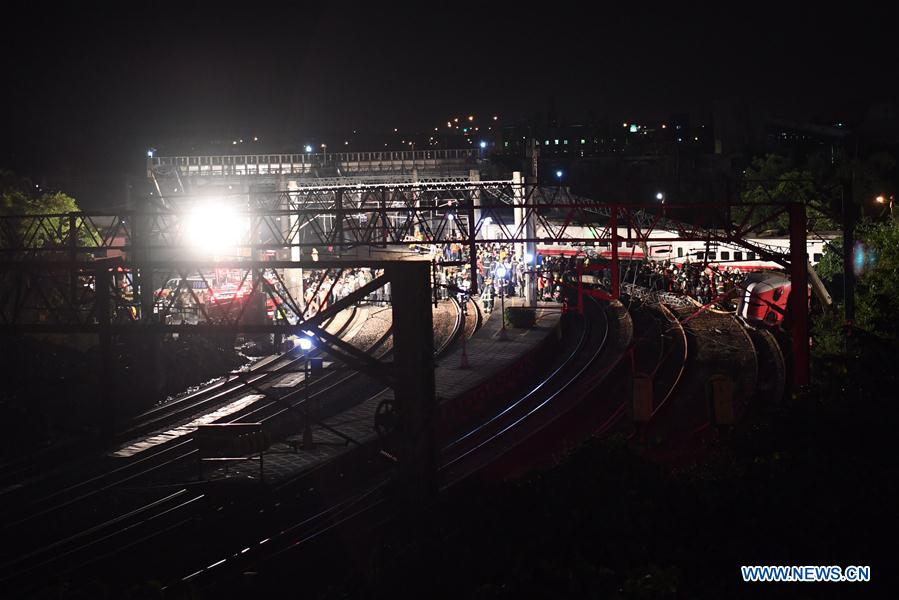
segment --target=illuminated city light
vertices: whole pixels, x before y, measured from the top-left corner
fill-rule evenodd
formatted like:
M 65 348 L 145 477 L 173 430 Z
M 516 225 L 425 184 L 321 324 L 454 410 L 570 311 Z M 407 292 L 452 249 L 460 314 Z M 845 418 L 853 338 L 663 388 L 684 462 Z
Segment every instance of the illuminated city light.
M 305 151 L 308 153 L 311 153 L 313 149 L 312 150 L 312 146 L 307 144 L 305 147 Z
M 485 141 L 481 141 L 480 143 L 480 147 L 481 149 L 485 149 L 487 146 L 487 142 Z

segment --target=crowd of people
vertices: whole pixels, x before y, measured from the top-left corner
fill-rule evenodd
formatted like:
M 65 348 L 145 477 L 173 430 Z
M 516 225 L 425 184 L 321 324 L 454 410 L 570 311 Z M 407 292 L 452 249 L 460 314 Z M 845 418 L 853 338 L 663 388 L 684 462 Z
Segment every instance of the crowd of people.
M 491 311 L 500 297 L 523 296 L 528 271 L 534 277 L 538 301 L 563 302 L 565 282 L 563 273 L 575 273 L 579 261 L 590 264 L 590 259 L 562 255 L 533 257 L 520 255 L 521 245 L 507 242 L 479 243 L 476 265 L 476 279 L 482 305 L 487 312 Z M 653 291 L 666 292 L 689 296 L 704 304 L 717 301 L 739 287 L 745 275 L 740 269 L 723 266 L 712 268 L 701 262 L 644 261 L 621 261 L 619 275 L 621 283 L 631 283 Z M 472 280 L 467 247 L 459 242 L 450 242 L 434 252 L 436 295 L 443 300 L 455 296 L 460 300 L 469 294 Z M 322 271 L 308 271 L 304 278 L 304 287 L 311 314 L 323 309 L 367 284 L 378 274 L 370 269 L 345 269 L 335 284 L 332 271 L 319 286 L 319 279 L 326 274 Z M 371 294 L 367 300 L 376 303 L 389 301 L 389 287 L 382 287 Z M 601 278 L 603 287 L 610 288 L 611 268 L 607 267 L 593 273 Z M 569 278 L 568 286 L 576 287 L 576 279 Z
M 726 265 L 713 268 L 701 262 L 644 261 L 640 262 L 621 262 L 620 278 L 622 282 L 634 284 L 646 288 L 651 291 L 667 292 L 691 297 L 704 304 L 715 302 L 726 296 L 730 299 L 729 292 L 740 288 L 745 275 L 739 268 L 732 268 Z M 610 268 L 600 272 L 607 288 L 611 275 Z
M 366 285 L 379 275 L 380 271 L 367 268 L 347 268 L 340 271 L 328 270 L 305 270 L 303 277 L 303 286 L 306 310 L 306 317 L 313 315 L 342 299 Z M 376 304 L 384 303 L 389 298 L 389 284 L 378 288 L 367 297 L 369 301 Z M 339 272 L 339 277 L 335 278 Z

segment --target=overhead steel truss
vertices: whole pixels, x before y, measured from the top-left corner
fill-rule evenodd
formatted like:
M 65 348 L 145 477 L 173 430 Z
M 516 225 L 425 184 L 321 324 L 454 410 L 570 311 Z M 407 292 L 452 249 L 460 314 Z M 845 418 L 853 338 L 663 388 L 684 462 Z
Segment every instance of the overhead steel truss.
M 494 242 L 523 244 L 522 252 L 536 244 L 573 243 L 611 245 L 613 269 L 617 270 L 619 240 L 639 244 L 688 240 L 739 245 L 790 268 L 797 290 L 806 287 L 806 205 L 800 202 L 642 203 L 599 201 L 579 196 L 562 186 L 535 186 L 515 179 L 492 181 L 454 181 L 316 186 L 220 199 L 239 207 L 239 215 L 246 220 L 247 235 L 235 248 L 251 262 L 265 251 L 289 251 L 296 248 L 330 248 L 339 250 L 364 246 L 385 247 L 412 244 L 438 246 L 457 242 L 466 250 L 472 278 L 472 291 L 477 291 L 478 244 Z M 26 281 L 38 277 L 37 261 L 75 263 L 97 256 L 121 256 L 133 263 L 140 290 L 143 322 L 154 303 L 151 293 L 155 284 L 154 260 L 176 267 L 192 251 L 184 211 L 163 210 L 106 214 L 88 213 L 0 216 L 0 268 L 3 274 L 4 308 L 21 306 L 20 297 Z M 753 234 L 787 213 L 790 217 L 791 243 L 789 256 L 750 241 Z M 75 303 L 78 285 L 76 271 L 69 268 L 66 298 Z M 276 290 L 265 290 L 264 274 L 252 274 L 255 292 L 275 296 Z M 793 335 L 797 340 L 808 340 L 806 316 L 797 319 L 803 330 Z M 3 318 L 13 324 L 23 314 L 14 310 Z M 801 342 L 793 347 L 807 357 L 807 347 Z M 45 286 L 28 292 L 36 295 L 49 294 Z M 62 282 L 49 283 L 61 292 Z M 235 323 L 222 323 L 221 327 L 234 327 Z
M 758 230 L 787 212 L 787 203 L 697 203 L 660 204 L 598 201 L 573 194 L 567 187 L 536 186 L 504 181 L 455 181 L 303 187 L 297 190 L 259 193 L 233 198 L 248 226 L 246 238 L 234 244 L 236 249 L 250 251 L 332 247 L 391 246 L 459 243 L 473 250 L 478 243 L 495 242 L 530 243 L 607 243 L 615 239 L 638 243 L 682 241 L 689 240 L 739 244 L 786 265 L 789 257 L 775 248 L 747 240 Z M 146 212 L 88 213 L 0 216 L 0 260 L 66 256 L 70 261 L 103 251 L 127 254 L 139 249 L 155 254 L 186 252 L 191 249 L 184 212 L 172 210 Z M 509 208 L 518 213 L 510 219 Z

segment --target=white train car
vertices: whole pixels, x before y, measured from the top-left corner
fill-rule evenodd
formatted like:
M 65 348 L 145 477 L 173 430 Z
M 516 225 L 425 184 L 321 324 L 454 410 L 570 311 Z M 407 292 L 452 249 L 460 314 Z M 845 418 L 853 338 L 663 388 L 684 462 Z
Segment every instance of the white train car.
M 636 242 L 633 238 L 633 233 L 624 228 L 618 228 L 618 260 L 639 260 L 670 261 L 678 265 L 688 261 L 704 263 L 714 267 L 738 268 L 743 271 L 757 271 L 783 268 L 778 263 L 767 260 L 755 251 L 739 245 L 711 241 L 707 244 L 703 241 L 665 241 L 653 242 L 653 238 L 676 238 L 678 234 L 674 231 L 652 230 L 645 244 Z M 538 244 L 537 251 L 540 255 L 597 256 L 612 258 L 611 242 L 606 241 Z M 774 252 L 788 254 L 790 245 L 789 237 L 782 236 L 747 238 L 752 245 Z M 807 239 L 807 254 L 813 266 L 820 261 L 825 251 L 826 243 L 836 235 L 826 235 Z M 599 237 L 598 228 L 571 226 L 565 232 L 572 238 Z M 549 237 L 538 228 L 537 237 Z

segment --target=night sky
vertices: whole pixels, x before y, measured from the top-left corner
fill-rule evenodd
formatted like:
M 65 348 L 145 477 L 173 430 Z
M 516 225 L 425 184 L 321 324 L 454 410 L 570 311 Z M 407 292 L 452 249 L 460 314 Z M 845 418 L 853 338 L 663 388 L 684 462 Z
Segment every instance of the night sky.
M 896 5 L 866 8 L 854 3 L 789 6 L 785 3 L 724 3 L 712 8 L 670 2 L 663 8 L 644 8 L 628 2 L 607 6 L 548 3 L 540 9 L 528 3 L 486 8 L 466 3 L 439 6 L 372 3 L 331 3 L 287 8 L 271 3 L 208 3 L 186 10 L 181 3 L 141 3 L 139 10 L 56 9 L 6 14 L 0 26 L 4 80 L 4 111 L 0 164 L 28 174 L 61 167 L 98 170 L 104 157 L 119 170 L 140 164 L 145 149 L 176 137 L 218 139 L 257 134 L 264 139 L 306 138 L 350 131 L 428 130 L 457 114 L 500 114 L 505 122 L 555 110 L 564 122 L 663 118 L 678 111 L 705 117 L 716 103 L 743 103 L 802 118 L 822 117 L 875 100 L 896 100 L 897 16 Z

